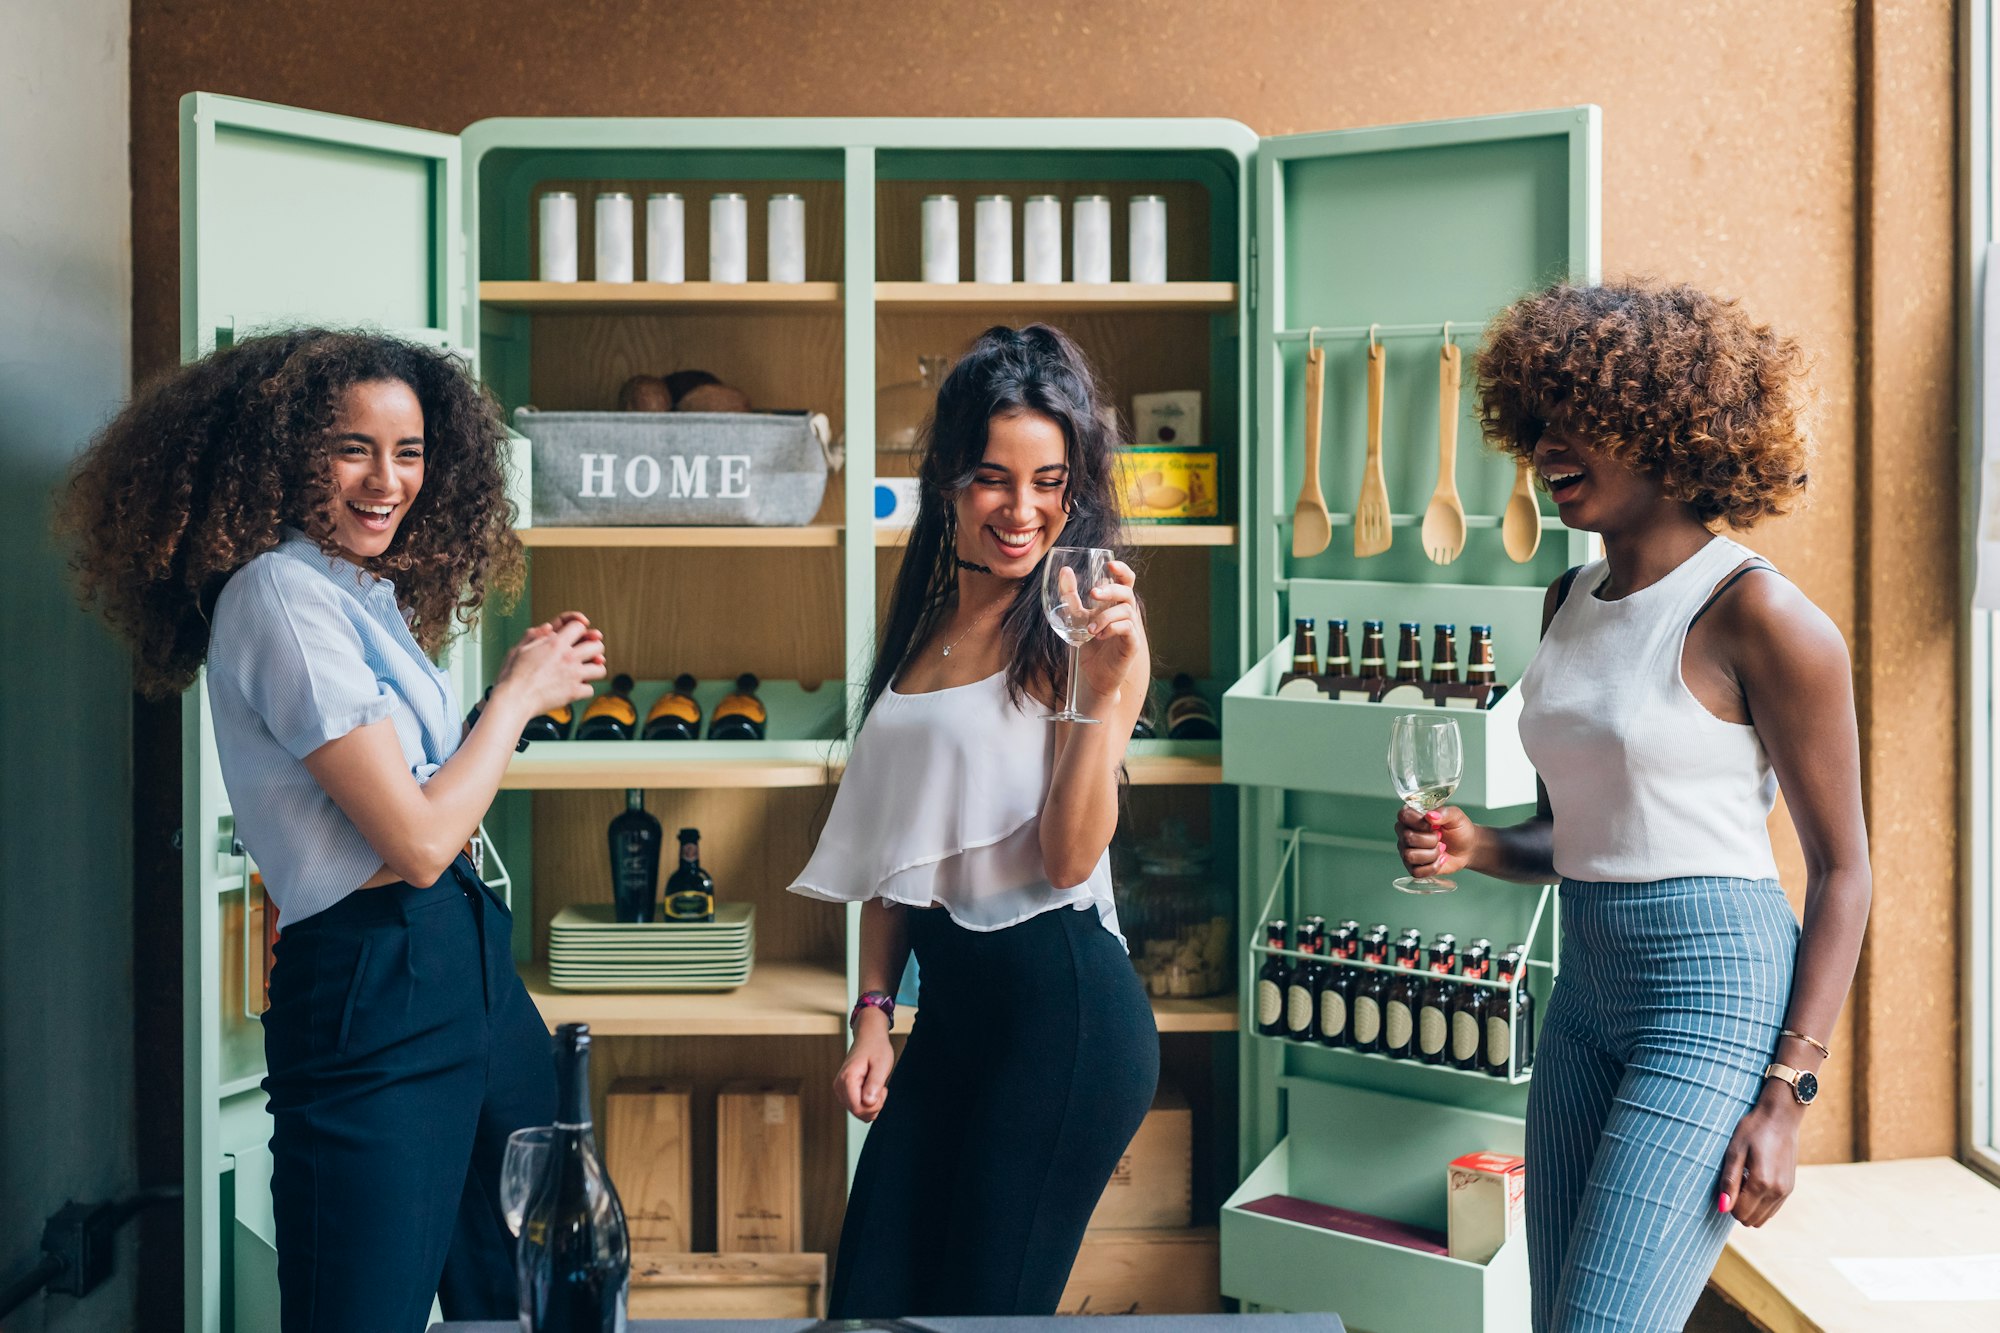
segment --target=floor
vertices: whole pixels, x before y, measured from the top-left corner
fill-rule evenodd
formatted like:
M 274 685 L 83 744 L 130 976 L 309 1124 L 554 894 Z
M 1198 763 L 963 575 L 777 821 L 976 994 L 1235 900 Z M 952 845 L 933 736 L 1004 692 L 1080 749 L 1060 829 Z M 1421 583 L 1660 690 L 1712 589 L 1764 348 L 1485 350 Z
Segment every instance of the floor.
M 1759 1327 L 1712 1289 L 1705 1291 L 1685 1327 L 1684 1333 L 1758 1333 Z

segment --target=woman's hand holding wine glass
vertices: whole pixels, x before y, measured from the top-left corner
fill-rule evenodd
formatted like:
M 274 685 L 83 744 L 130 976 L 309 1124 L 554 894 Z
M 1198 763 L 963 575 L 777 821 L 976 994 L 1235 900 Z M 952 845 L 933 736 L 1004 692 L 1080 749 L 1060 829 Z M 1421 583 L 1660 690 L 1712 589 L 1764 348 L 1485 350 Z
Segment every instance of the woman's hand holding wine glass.
M 1451 810 L 1464 834 L 1453 828 L 1450 843 L 1442 832 L 1444 805 L 1462 777 L 1462 747 L 1456 720 L 1412 714 L 1393 719 L 1387 759 L 1393 783 L 1406 808 L 1399 815 L 1399 846 L 1412 875 L 1395 879 L 1394 887 L 1413 894 L 1455 891 L 1456 882 L 1437 877 L 1465 865 L 1473 828 L 1461 811 Z M 1428 837 L 1428 855 L 1412 860 L 1412 842 Z M 1456 842 L 1464 845 L 1455 863 L 1448 853 Z M 1416 833 L 1410 822 L 1414 819 L 1427 833 Z
M 1053 629 L 1072 647 L 1067 706 L 1047 720 L 1095 723 L 1099 720 L 1077 711 L 1078 678 L 1087 680 L 1095 699 L 1115 698 L 1127 679 L 1134 659 L 1148 650 L 1135 596 L 1136 575 L 1130 566 L 1113 558 L 1111 552 L 1097 548 L 1054 547 L 1048 553 L 1043 576 L 1043 607 Z

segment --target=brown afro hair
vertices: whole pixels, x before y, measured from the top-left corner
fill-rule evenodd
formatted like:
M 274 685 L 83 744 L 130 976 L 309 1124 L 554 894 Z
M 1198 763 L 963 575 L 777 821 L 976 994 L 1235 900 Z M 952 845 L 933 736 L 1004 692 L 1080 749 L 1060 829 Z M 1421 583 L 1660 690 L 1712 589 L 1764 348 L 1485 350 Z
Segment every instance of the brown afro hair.
M 1630 282 L 1595 286 L 1561 284 L 1513 303 L 1490 326 L 1477 362 L 1479 408 L 1487 438 L 1504 452 L 1526 459 L 1549 429 L 1590 446 L 1660 480 L 1667 497 L 1691 505 L 1704 524 L 1747 529 L 1762 518 L 1787 512 L 1805 493 L 1811 451 L 1806 359 L 1798 343 L 1751 319 L 1736 301 L 1716 298 L 1690 286 Z
M 211 612 L 226 580 L 252 558 L 277 547 L 284 525 L 303 529 L 334 555 L 328 518 L 334 497 L 329 437 L 343 392 L 355 384 L 395 379 L 410 387 L 422 407 L 425 425 L 424 484 L 386 552 L 366 564 L 370 572 L 391 578 L 415 639 L 434 658 L 459 624 L 469 624 L 489 592 L 510 599 L 523 585 L 524 563 L 500 461 L 506 432 L 494 404 L 447 353 L 380 335 L 309 328 L 250 337 L 176 370 L 141 391 L 79 457 L 57 508 L 56 530 L 70 542 L 80 599 L 98 610 L 135 647 L 135 685 L 149 696 L 162 697 L 188 688 L 206 656 Z

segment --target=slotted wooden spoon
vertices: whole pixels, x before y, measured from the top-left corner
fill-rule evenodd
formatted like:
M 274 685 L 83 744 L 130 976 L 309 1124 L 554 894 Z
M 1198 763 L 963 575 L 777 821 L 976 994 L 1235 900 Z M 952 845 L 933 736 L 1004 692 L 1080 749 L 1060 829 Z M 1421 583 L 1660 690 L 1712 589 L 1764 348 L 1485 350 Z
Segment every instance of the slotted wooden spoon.
M 1382 410 L 1385 374 L 1385 348 L 1371 338 L 1367 366 L 1367 430 L 1364 474 L 1354 517 L 1354 553 L 1358 559 L 1385 553 L 1391 547 L 1391 516 L 1382 459 Z
M 1320 476 L 1322 408 L 1325 352 L 1315 341 L 1309 341 L 1304 380 L 1304 473 L 1293 516 L 1292 556 L 1302 558 L 1318 555 L 1329 546 L 1331 538 L 1330 515 L 1324 499 Z
M 1463 551 L 1466 537 L 1466 518 L 1455 480 L 1458 423 L 1460 411 L 1460 349 L 1448 340 L 1441 349 L 1439 384 L 1439 478 L 1424 517 L 1421 530 L 1424 549 L 1433 562 L 1442 565 L 1453 563 Z
M 1502 538 L 1505 551 L 1516 563 L 1527 563 L 1535 554 L 1542 536 L 1541 517 L 1533 486 L 1530 466 L 1526 459 L 1517 459 L 1517 478 L 1502 519 Z

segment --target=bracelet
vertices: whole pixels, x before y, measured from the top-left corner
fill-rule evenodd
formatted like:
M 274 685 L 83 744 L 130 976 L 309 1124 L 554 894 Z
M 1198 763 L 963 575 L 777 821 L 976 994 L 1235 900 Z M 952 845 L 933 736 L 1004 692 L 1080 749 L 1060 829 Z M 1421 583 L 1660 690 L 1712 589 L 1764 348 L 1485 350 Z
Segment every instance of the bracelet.
M 1831 1051 L 1825 1044 L 1801 1032 L 1786 1028 L 1781 1030 L 1780 1036 L 1793 1038 L 1806 1044 L 1818 1050 L 1824 1058 L 1831 1058 Z
M 895 1004 L 894 998 L 886 992 L 870 990 L 861 994 L 850 1011 L 849 1024 L 850 1032 L 854 1032 L 858 1026 L 858 1020 L 862 1011 L 868 1008 L 879 1009 L 884 1015 L 889 1028 L 893 1031 Z

